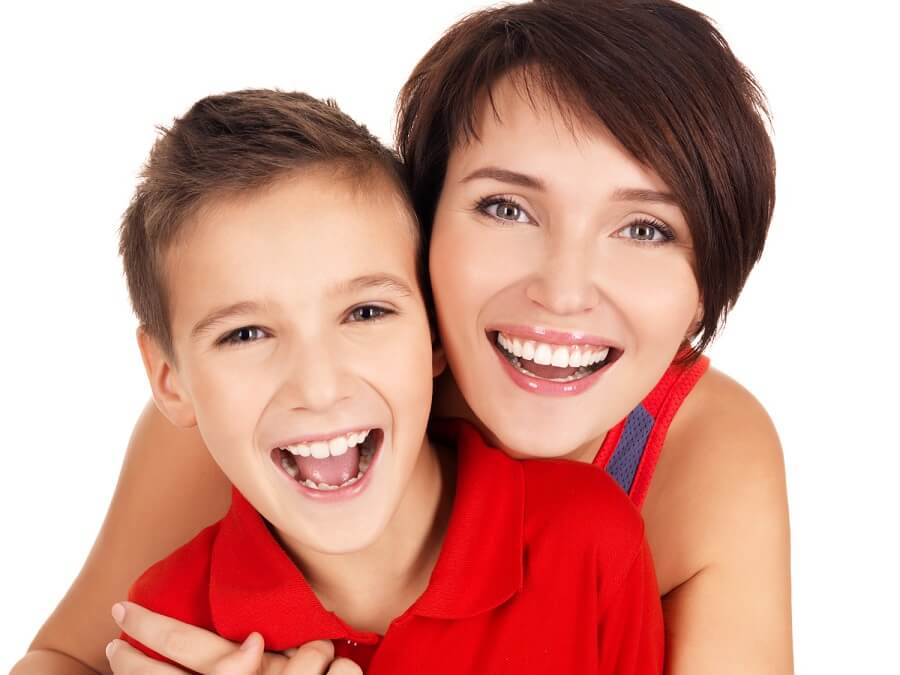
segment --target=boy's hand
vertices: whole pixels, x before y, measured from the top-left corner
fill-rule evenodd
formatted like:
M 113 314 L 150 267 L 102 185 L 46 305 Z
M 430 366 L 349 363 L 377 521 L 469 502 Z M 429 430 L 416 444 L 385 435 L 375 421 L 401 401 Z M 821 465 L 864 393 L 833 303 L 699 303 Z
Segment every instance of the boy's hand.
M 127 610 L 123 613 L 113 612 L 117 622 L 126 633 L 151 649 L 179 664 L 188 670 L 206 675 L 362 675 L 361 669 L 352 661 L 345 659 L 334 659 L 334 650 L 331 641 L 313 641 L 291 652 L 290 656 L 264 652 L 263 640 L 258 633 L 252 633 L 240 646 L 208 631 L 152 612 L 132 603 L 121 603 Z M 187 671 L 152 659 L 122 640 L 115 640 L 107 647 L 107 657 L 114 675 L 137 673 L 143 675 L 182 675 Z

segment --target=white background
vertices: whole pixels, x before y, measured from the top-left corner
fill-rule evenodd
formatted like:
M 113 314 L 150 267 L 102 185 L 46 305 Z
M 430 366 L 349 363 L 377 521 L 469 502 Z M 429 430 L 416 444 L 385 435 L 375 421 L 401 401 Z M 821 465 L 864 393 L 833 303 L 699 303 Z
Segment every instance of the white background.
M 116 228 L 159 124 L 167 124 L 204 94 L 245 87 L 300 89 L 337 99 L 344 109 L 389 141 L 395 94 L 414 64 L 445 28 L 480 2 L 294 3 L 283 5 L 156 3 L 139 8 L 20 3 L 0 15 L 0 135 L 0 358 L 2 362 L 0 508 L 4 544 L 0 580 L 0 670 L 11 667 L 78 572 L 104 516 L 133 423 L 148 397 L 116 250 Z M 828 2 L 710 1 L 688 2 L 713 17 L 739 57 L 755 72 L 769 95 L 775 123 L 779 195 L 769 246 L 721 338 L 710 351 L 715 364 L 748 386 L 768 407 L 783 437 L 792 520 L 795 648 L 798 673 L 895 673 L 900 595 L 897 591 L 900 445 L 896 431 L 898 372 L 896 328 L 898 239 L 897 49 L 887 2 L 857 2 L 830 10 Z

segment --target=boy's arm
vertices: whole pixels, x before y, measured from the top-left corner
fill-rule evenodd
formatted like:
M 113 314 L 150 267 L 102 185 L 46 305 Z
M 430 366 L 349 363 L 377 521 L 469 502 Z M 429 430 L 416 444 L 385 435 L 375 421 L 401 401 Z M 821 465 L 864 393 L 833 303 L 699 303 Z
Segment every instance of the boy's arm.
M 663 671 L 664 645 L 664 633 L 662 611 L 654 566 L 646 540 L 642 539 L 640 549 L 601 615 L 599 630 L 599 672 L 620 675 L 660 675 Z
M 34 639 L 29 654 L 19 663 L 17 675 L 38 671 L 25 669 L 40 661 L 42 675 L 66 675 L 84 671 L 73 670 L 78 662 L 101 673 L 110 673 L 104 650 L 107 644 L 119 634 L 110 614 L 111 605 L 125 598 L 131 583 L 150 565 L 184 543 L 205 526 L 220 518 L 228 508 L 231 487 L 210 457 L 196 430 L 176 430 L 150 402 L 136 425 L 112 502 L 94 546 L 79 575 L 66 595 Z

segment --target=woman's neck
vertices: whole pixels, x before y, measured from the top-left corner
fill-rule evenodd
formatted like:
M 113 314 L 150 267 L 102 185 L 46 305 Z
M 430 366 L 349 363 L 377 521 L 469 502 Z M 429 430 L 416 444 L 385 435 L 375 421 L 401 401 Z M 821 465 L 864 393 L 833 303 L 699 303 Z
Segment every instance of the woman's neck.
M 494 447 L 501 449 L 515 457 L 521 457 L 521 453 L 516 452 L 514 448 L 508 448 L 502 442 L 490 429 L 485 426 L 469 406 L 459 389 L 448 368 L 435 382 L 435 390 L 432 411 L 432 416 L 436 418 L 459 418 L 467 421 L 477 428 L 487 442 Z M 599 438 L 593 438 L 586 441 L 578 447 L 568 452 L 564 451 L 556 458 L 587 463 L 592 463 L 604 439 L 605 434 Z

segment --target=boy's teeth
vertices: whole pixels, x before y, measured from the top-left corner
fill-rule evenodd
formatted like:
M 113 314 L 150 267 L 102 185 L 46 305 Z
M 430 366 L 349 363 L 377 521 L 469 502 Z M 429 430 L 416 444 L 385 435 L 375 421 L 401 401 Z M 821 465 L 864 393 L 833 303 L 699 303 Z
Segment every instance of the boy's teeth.
M 299 473 L 299 469 L 294 461 L 286 457 L 282 457 L 281 463 L 286 472 L 293 478 L 297 477 Z
M 348 449 L 347 437 L 343 436 L 342 436 L 329 440 L 328 445 L 330 456 L 339 456 L 345 454 Z
M 296 456 L 309 457 L 311 456 L 318 459 L 324 459 L 330 456 L 336 457 L 345 454 L 349 448 L 357 446 L 367 438 L 369 430 L 361 432 L 354 432 L 335 437 L 331 439 L 309 443 L 299 443 L 287 446 L 284 449 Z
M 301 482 L 303 485 L 309 488 L 322 491 L 330 491 L 351 485 L 360 480 L 368 467 L 368 460 L 364 467 L 360 462 L 360 469 L 356 476 L 354 476 L 339 485 L 334 485 L 323 482 L 317 483 L 311 479 L 307 479 Z
M 587 367 L 605 361 L 609 354 L 609 347 L 580 345 L 568 346 L 556 345 L 529 340 L 523 340 L 498 333 L 497 342 L 506 352 L 516 357 L 533 362 L 539 365 L 550 365 L 561 368 L 572 367 Z

